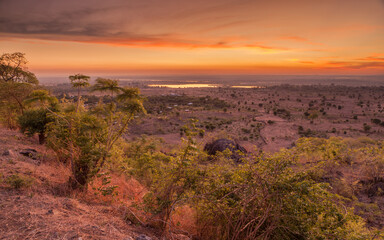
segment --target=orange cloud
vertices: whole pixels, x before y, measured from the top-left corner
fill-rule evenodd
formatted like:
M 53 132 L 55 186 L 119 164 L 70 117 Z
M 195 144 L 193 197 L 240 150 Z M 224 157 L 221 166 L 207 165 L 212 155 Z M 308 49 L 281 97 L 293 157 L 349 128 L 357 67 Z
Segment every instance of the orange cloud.
M 383 56 L 384 56 L 383 54 L 378 54 L 376 55 L 377 54 L 363 58 L 359 58 L 355 60 L 364 61 L 368 61 L 379 62 L 384 61 L 384 57 L 380 57 Z
M 312 45 L 323 45 L 325 44 L 313 42 L 306 38 L 297 36 L 283 36 L 285 37 L 280 37 L 279 40 L 286 40 L 298 42 L 304 43 Z
M 384 71 L 384 62 L 364 62 L 344 61 L 339 61 L 341 62 L 336 61 L 332 61 L 324 64 L 324 68 L 329 69 L 339 68 L 342 69 L 346 70 L 367 69 L 375 68 L 376 69 L 383 69 Z

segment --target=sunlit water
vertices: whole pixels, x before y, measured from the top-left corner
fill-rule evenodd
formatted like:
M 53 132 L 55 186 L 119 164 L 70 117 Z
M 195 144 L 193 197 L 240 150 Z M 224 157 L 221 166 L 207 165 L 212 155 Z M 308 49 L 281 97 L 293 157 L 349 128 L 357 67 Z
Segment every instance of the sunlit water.
M 224 87 L 222 85 L 204 84 L 150 84 L 149 87 L 158 87 L 177 88 L 207 88 Z M 225 87 L 240 88 L 246 88 L 250 89 L 255 88 L 265 88 L 261 86 L 245 86 L 239 85 L 237 86 L 226 86 Z
M 211 88 L 218 87 L 218 85 L 206 84 L 150 84 L 149 87 L 159 87 L 176 88 Z
M 233 88 L 251 88 L 249 89 L 256 88 L 266 88 L 262 86 L 230 86 Z

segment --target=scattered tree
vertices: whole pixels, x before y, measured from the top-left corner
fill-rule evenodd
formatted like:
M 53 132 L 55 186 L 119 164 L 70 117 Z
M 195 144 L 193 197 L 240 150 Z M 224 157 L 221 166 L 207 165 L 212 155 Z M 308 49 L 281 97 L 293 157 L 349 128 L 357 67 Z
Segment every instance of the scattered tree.
M 26 65 L 28 61 L 26 59 L 24 53 L 16 52 L 11 54 L 9 53 L 4 53 L 0 58 L 0 82 L 11 83 L 23 83 L 38 84 L 38 81 L 36 77 L 33 73 L 28 71 Z
M 35 75 L 27 70 L 26 63 L 27 65 L 27 61 L 24 53 L 15 52 L 11 54 L 7 53 L 3 54 L 0 58 L 0 107 L 1 115 L 3 115 L 3 120 L 9 128 L 14 128 L 16 121 L 18 115 L 23 113 L 25 108 L 23 101 L 28 94 L 38 85 L 38 81 Z
M 90 77 L 82 74 L 75 74 L 77 75 L 73 75 L 69 76 L 69 78 L 73 87 L 76 88 L 77 88 L 77 106 L 76 111 L 80 110 L 79 109 L 80 99 L 80 89 L 86 87 L 90 85 L 89 83 Z
M 73 104 L 70 102 L 63 103 L 63 111 L 54 115 L 55 121 L 48 125 L 48 138 L 49 146 L 60 155 L 69 159 L 72 167 L 72 176 L 71 183 L 74 188 L 78 188 L 86 190 L 88 184 L 100 171 L 110 156 L 113 148 L 123 134 L 127 131 L 128 125 L 135 115 L 141 113 L 146 113 L 142 103 L 142 98 L 138 89 L 134 88 L 121 88 L 117 85 L 119 93 L 110 104 L 105 104 L 100 101 L 97 106 L 88 110 L 80 111 L 72 109 Z M 97 81 L 97 88 L 93 86 L 93 89 L 107 89 L 109 81 Z

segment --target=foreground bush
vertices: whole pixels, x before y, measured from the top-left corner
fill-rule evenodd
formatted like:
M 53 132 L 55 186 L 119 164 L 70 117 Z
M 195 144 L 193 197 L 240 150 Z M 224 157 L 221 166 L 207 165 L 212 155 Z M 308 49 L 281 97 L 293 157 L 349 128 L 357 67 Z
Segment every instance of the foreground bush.
M 207 170 L 207 176 L 200 185 L 199 193 L 201 197 L 196 199 L 196 204 L 198 211 L 198 223 L 201 230 L 200 234 L 203 239 L 368 239 L 369 233 L 364 227 L 364 223 L 361 218 L 346 210 L 342 205 L 338 204 L 337 196 L 330 193 L 327 184 L 314 182 L 310 172 L 294 172 L 291 165 L 295 162 L 294 155 L 285 151 L 270 157 L 264 157 L 260 156 L 249 159 L 246 163 L 232 169 L 227 166 L 219 165 L 214 165 Z
M 195 220 L 197 227 L 196 236 L 201 239 L 375 239 L 370 231 L 366 228 L 363 219 L 353 214 L 353 209 L 349 209 L 343 205 L 342 198 L 332 192 L 329 183 L 319 182 L 311 168 L 298 170 L 298 159 L 302 154 L 303 140 L 301 145 L 291 150 L 285 150 L 270 156 L 262 155 L 246 157 L 241 164 L 235 164 L 230 158 L 230 154 L 219 154 L 216 162 L 210 163 L 205 160 L 206 156 L 200 154 L 189 132 L 186 146 L 173 155 L 160 155 L 151 148 L 142 148 L 138 158 L 138 153 L 128 155 L 130 159 L 131 173 L 144 182 L 149 190 L 144 202 L 144 210 L 152 214 L 152 219 L 162 224 L 152 224 L 161 228 L 165 232 L 179 230 L 178 223 L 172 221 L 172 215 L 175 209 L 186 205 L 192 207 L 195 213 Z M 322 141 L 321 144 L 335 145 L 334 150 L 339 146 L 344 150 L 339 152 L 342 156 L 349 151 L 340 144 L 334 144 L 335 139 Z M 307 142 L 307 147 L 316 149 L 317 141 L 312 145 Z M 324 148 L 320 147 L 323 151 L 325 156 L 329 154 Z M 339 160 L 338 156 L 329 160 Z

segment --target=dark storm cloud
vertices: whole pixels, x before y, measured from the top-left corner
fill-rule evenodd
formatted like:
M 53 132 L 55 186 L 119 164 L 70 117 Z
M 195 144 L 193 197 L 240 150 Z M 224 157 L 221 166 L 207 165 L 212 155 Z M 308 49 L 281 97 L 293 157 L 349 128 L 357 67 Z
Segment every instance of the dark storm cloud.
M 111 24 L 101 19 L 97 20 L 88 19 L 89 16 L 101 14 L 110 10 L 107 8 L 96 8 L 94 7 L 86 8 L 82 6 L 77 6 L 72 0 L 73 6 L 69 3 L 66 5 L 56 5 L 54 0 L 52 4 L 48 1 L 19 1 L 21 0 L 8 1 L 4 0 L 0 2 L 0 32 L 6 33 L 25 34 L 48 34 L 71 35 L 101 36 L 107 33 L 112 28 Z
M 217 12 L 230 8 L 234 4 L 234 0 L 214 1 L 208 4 L 201 0 L 184 2 L 175 0 L 163 1 L 157 0 L 135 1 L 113 0 L 108 1 L 96 0 L 86 0 L 82 1 L 72 0 L 61 1 L 57 0 L 0 0 L 0 33 L 22 37 L 31 37 L 43 39 L 72 40 L 84 39 L 106 41 L 127 41 L 131 39 L 135 41 L 172 41 L 177 42 L 186 40 L 168 39 L 172 37 L 182 38 L 181 34 L 172 32 L 177 28 L 185 28 L 185 24 L 195 23 L 197 14 L 208 14 L 215 10 Z M 233 20 L 228 20 L 228 22 L 218 23 L 218 28 L 232 25 Z M 241 0 L 235 4 L 239 6 L 249 0 Z M 214 20 L 207 27 L 215 29 Z
M 100 23 L 93 23 L 85 25 L 80 27 L 74 28 L 75 24 L 73 21 L 69 21 L 55 20 L 51 21 L 39 20 L 33 20 L 26 22 L 16 19 L 8 19 L 0 16 L 0 31 L 5 33 L 26 34 L 51 34 L 74 35 L 81 35 L 96 36 L 103 35 L 108 28 L 107 28 L 106 24 Z
M 89 1 L 79 1 L 70 0 L 66 1 L 44 0 L 35 1 L 29 0 L 0 0 L 0 32 L 4 36 L 12 37 L 33 38 L 48 40 L 58 40 L 69 41 L 90 42 L 112 44 L 130 45 L 161 44 L 161 42 L 171 41 L 169 33 L 154 33 L 140 32 L 138 27 L 132 24 L 134 18 L 139 15 L 139 10 L 147 8 L 145 4 L 138 3 L 128 4 L 124 1 L 120 0 L 104 1 L 95 0 Z

